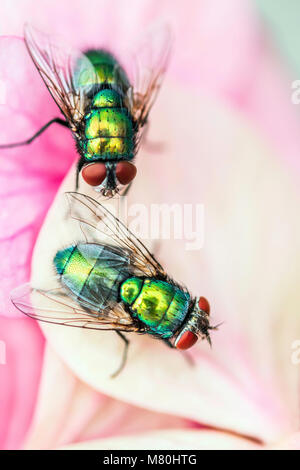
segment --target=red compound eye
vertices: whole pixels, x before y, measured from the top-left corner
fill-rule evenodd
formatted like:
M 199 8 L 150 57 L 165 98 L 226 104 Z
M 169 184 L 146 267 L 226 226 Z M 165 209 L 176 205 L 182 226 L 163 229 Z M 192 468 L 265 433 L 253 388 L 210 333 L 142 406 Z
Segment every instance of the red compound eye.
M 116 166 L 116 175 L 118 180 L 121 184 L 126 185 L 128 184 L 135 178 L 137 171 L 136 167 L 132 163 L 125 161 L 121 162 L 119 162 Z
M 210 306 L 206 298 L 204 297 L 200 297 L 198 303 L 199 308 L 205 312 L 209 315 L 210 311 Z
M 175 346 L 177 349 L 184 350 L 188 349 L 194 345 L 198 339 L 197 335 L 190 331 L 184 331 L 183 334 L 179 336 L 175 343 Z
M 92 186 L 98 186 L 103 182 L 106 177 L 106 169 L 105 164 L 101 163 L 94 163 L 84 167 L 82 171 L 82 176 L 86 183 Z

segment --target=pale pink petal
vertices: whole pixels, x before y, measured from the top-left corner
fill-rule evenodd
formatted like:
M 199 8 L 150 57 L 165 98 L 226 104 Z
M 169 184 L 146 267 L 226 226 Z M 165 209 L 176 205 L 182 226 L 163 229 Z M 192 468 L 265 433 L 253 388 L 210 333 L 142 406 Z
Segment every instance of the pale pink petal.
M 74 150 L 69 132 L 56 125 L 30 145 L 12 149 L 0 149 L 1 166 L 0 177 L 0 199 L 1 203 L 0 224 L 0 257 L 6 260 L 1 271 L 0 304 L 1 314 L 11 315 L 17 312 L 11 306 L 8 293 L 15 287 L 29 279 L 32 248 L 44 217 L 59 184 L 74 157 Z M 59 114 L 57 108 L 32 63 L 22 40 L 17 38 L 0 38 L 0 81 L 2 89 L 2 100 L 0 104 L 0 144 L 10 143 L 23 140 L 30 137 L 45 123 Z
M 300 331 L 295 308 L 300 301 L 297 281 L 299 262 L 299 222 L 296 216 L 299 204 L 299 194 L 292 178 L 283 167 L 275 165 L 271 155 L 260 141 L 238 117 L 212 102 L 189 93 L 184 89 L 167 84 L 154 114 L 150 134 L 152 141 L 164 143 L 164 159 L 159 153 L 150 155 L 145 149 L 139 169 L 144 178 L 138 178 L 129 196 L 129 202 L 144 204 L 146 208 L 155 203 L 203 203 L 205 207 L 205 245 L 201 251 L 185 251 L 185 241 L 161 240 L 158 255 L 175 279 L 182 281 L 196 294 L 208 296 L 212 305 L 212 323 L 225 322 L 213 336 L 213 350 L 204 343 L 195 348 L 193 355 L 197 362 L 197 368 L 188 367 L 183 357 L 149 338 L 130 335 L 131 342 L 128 363 L 124 372 L 113 381 L 109 376 L 118 367 L 123 345 L 115 334 L 108 332 L 99 333 L 52 326 L 43 328 L 52 346 L 81 380 L 98 390 L 129 403 L 165 413 L 173 413 L 211 427 L 227 430 L 268 442 L 276 440 L 295 429 L 295 419 L 298 401 L 297 368 L 290 361 L 291 343 Z M 58 196 L 47 218 L 36 247 L 34 259 L 34 280 L 46 286 L 55 249 L 83 236 L 77 223 L 71 221 L 68 229 L 59 222 L 66 216 L 62 198 Z M 60 192 L 71 187 L 74 176 L 71 172 Z M 177 108 L 186 110 L 170 122 L 169 113 L 175 113 Z M 198 120 L 191 120 L 187 128 L 185 116 L 198 116 Z M 202 170 L 198 173 L 199 158 Z M 186 131 L 182 140 L 182 129 Z
M 270 447 L 271 450 L 300 450 L 300 432 L 297 432 L 284 438 L 281 442 L 277 443 L 273 446 Z
M 26 319 L 9 319 L 0 317 L 0 336 L 1 346 L 0 369 L 0 414 L 1 418 L 0 435 L 0 449 L 18 449 L 22 444 L 30 423 L 36 402 L 37 389 L 39 381 L 43 352 L 43 339 L 37 324 L 33 321 Z M 5 357 L 1 356 L 5 350 Z
M 0 150 L 1 167 L 0 172 L 0 255 L 2 259 L 0 281 L 0 315 L 9 316 L 9 319 L 1 319 L 0 339 L 6 343 L 8 357 L 6 366 L 1 366 L 1 425 L 0 430 L 1 438 L 0 447 L 13 448 L 20 446 L 30 422 L 37 391 L 43 350 L 43 338 L 35 322 L 15 320 L 11 317 L 20 316 L 12 305 L 9 296 L 10 291 L 21 283 L 29 281 L 32 249 L 44 217 L 60 182 L 73 158 L 72 142 L 67 134 L 56 128 L 52 129 L 30 146 L 17 149 Z M 0 143 L 14 142 L 29 137 L 57 111 L 47 91 L 33 65 L 21 39 L 1 37 L 0 45 Z
M 259 444 L 236 436 L 220 432 L 210 431 L 199 431 L 166 429 L 162 431 L 148 432 L 127 436 L 117 437 L 79 443 L 64 447 L 64 449 L 81 450 L 79 449 L 98 450 L 147 450 L 169 450 L 178 451 L 178 449 L 183 450 L 259 450 L 263 449 Z
M 127 0 L 115 0 L 116 7 L 112 10 L 110 0 L 90 0 L 88 9 L 84 0 L 57 2 L 50 0 L 44 0 L 42 9 L 36 8 L 34 0 L 23 0 L 16 11 L 9 0 L 2 0 L 0 9 L 1 15 L 5 20 L 2 25 L 2 33 L 22 35 L 24 22 L 31 22 L 42 30 L 51 34 L 59 33 L 76 46 L 80 47 L 84 44 L 95 46 L 111 46 L 119 52 L 123 48 L 127 48 L 148 25 L 162 18 L 169 22 L 174 30 L 175 42 L 168 75 L 195 90 L 210 93 L 246 114 L 260 131 L 266 134 L 283 159 L 289 162 L 299 170 L 298 148 L 300 143 L 298 109 L 291 102 L 291 84 L 297 77 L 289 75 L 284 69 L 287 65 L 275 54 L 271 38 L 259 17 L 255 7 L 249 0 L 227 0 L 224 4 L 216 0 L 190 0 L 188 9 L 181 0 L 161 0 L 158 9 L 156 0 L 132 0 L 130 9 Z
M 208 104 L 196 100 L 186 92 L 185 101 L 172 99 L 165 102 L 166 113 L 159 108 L 163 121 L 154 117 L 153 139 L 163 140 L 167 134 L 168 157 L 141 161 L 140 174 L 147 174 L 148 182 L 142 178 L 134 193 L 136 200 L 179 201 L 178 194 L 190 195 L 190 201 L 206 202 L 206 243 L 199 257 L 182 251 L 180 243 L 160 247 L 162 258 L 172 272 L 198 292 L 198 282 L 212 300 L 219 319 L 235 318 L 215 335 L 223 354 L 212 359 L 218 364 L 216 375 L 226 374 L 224 381 L 240 392 L 247 392 L 247 405 L 242 405 L 241 417 L 248 416 L 245 424 L 236 421 L 233 406 L 234 394 L 229 386 L 224 388 L 224 402 L 219 403 L 218 379 L 211 390 L 214 374 L 205 374 L 200 383 L 203 390 L 208 380 L 206 393 L 214 406 L 207 407 L 215 413 L 213 419 L 198 409 L 196 419 L 217 423 L 222 417 L 222 426 L 234 427 L 241 432 L 276 440 L 278 436 L 295 430 L 298 407 L 297 368 L 290 362 L 291 343 L 299 334 L 295 305 L 299 304 L 297 293 L 299 265 L 297 243 L 299 239 L 297 209 L 299 201 L 292 177 L 254 140 L 235 123 L 230 130 L 227 124 L 228 115 L 220 119 Z M 218 2 L 198 1 L 187 11 L 180 2 L 161 2 L 159 12 L 154 1 L 135 1 L 129 10 L 127 1 L 120 1 L 113 11 L 109 2 L 91 2 L 91 8 L 85 8 L 85 2 L 45 2 L 43 9 L 35 8 L 32 1 L 23 1 L 11 16 L 11 2 L 3 0 L 1 4 L 2 31 L 21 35 L 24 20 L 29 20 L 47 32 L 63 31 L 78 45 L 88 41 L 98 45 L 98 38 L 106 37 L 117 44 L 120 37 L 134 38 L 138 23 L 141 29 L 163 12 L 168 17 L 171 11 L 177 39 L 169 74 L 171 78 L 211 93 L 243 111 L 266 134 L 281 157 L 292 162 L 298 169 L 299 127 L 297 111 L 289 101 L 290 83 L 278 70 L 278 61 L 272 57 L 248 1 L 230 0 L 222 10 Z M 1 214 L 4 230 L 1 234 L 1 257 L 8 260 L 3 270 L 1 311 L 11 313 L 7 293 L 12 287 L 28 278 L 31 251 L 37 232 L 59 182 L 75 155 L 69 133 L 55 127 L 29 149 L 1 153 L 6 162 L 3 189 L 6 212 Z M 0 71 L 9 70 L 16 79 L 16 92 L 9 94 L 12 103 L 18 102 L 18 109 L 6 107 L 0 124 L 6 140 L 35 130 L 56 109 L 28 58 L 13 53 L 7 46 L 0 62 L 13 60 L 10 69 L 1 67 Z M 188 122 L 198 115 L 197 130 L 192 126 L 185 139 L 180 138 L 185 123 L 181 124 L 179 110 L 188 108 L 190 117 Z M 155 408 L 177 408 L 175 402 L 168 405 L 150 397 L 149 402 Z M 160 190 L 151 191 L 152 181 L 160 181 Z M 78 374 L 77 355 L 69 360 Z M 21 70 L 30 70 L 33 75 L 23 76 Z M 6 95 L 0 82 L 0 98 Z M 198 104 L 189 109 L 189 99 Z M 179 120 L 170 124 L 170 114 Z M 85 379 L 87 371 L 83 369 L 79 374 Z M 191 410 L 181 410 L 184 415 L 192 414 Z M 192 168 L 202 169 L 196 176 Z M 250 424 L 251 406 L 255 408 Z M 104 15 L 94 15 L 99 8 Z M 192 191 L 193 187 L 199 189 L 199 195 Z M 129 379 L 138 375 L 135 369 Z M 20 197 L 24 203 L 20 212 Z M 233 418 L 228 416 L 233 408 Z
M 34 419 L 25 444 L 26 448 L 36 449 L 53 448 L 71 443 L 98 438 L 105 438 L 117 434 L 121 436 L 129 434 L 165 428 L 187 428 L 192 424 L 187 420 L 164 414 L 160 414 L 136 407 L 113 399 L 96 391 L 78 379 L 72 372 L 51 349 L 47 348 L 38 400 Z

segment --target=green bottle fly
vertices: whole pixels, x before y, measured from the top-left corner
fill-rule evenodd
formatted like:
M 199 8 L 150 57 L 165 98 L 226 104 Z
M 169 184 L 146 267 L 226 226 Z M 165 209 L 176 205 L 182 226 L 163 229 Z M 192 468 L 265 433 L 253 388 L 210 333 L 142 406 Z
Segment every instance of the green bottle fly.
M 171 38 L 169 29 L 165 26 L 146 34 L 142 42 L 137 41 L 135 53 L 126 55 L 127 72 L 115 55 L 105 49 L 97 48 L 81 52 L 65 49 L 51 37 L 46 35 L 27 24 L 24 33 L 24 39 L 29 54 L 53 98 L 57 104 L 64 118 L 58 117 L 49 121 L 29 139 L 23 141 L 0 146 L 0 149 L 28 145 L 54 122 L 69 128 L 73 133 L 79 158 L 77 163 L 76 190 L 78 189 L 80 171 L 84 180 L 106 196 L 113 196 L 119 189 L 120 185 L 127 186 L 137 174 L 134 160 L 150 110 L 156 98 L 166 67 L 169 54 Z
M 171 283 L 157 279 L 131 277 L 130 267 L 124 254 L 116 252 L 113 248 L 99 244 L 78 244 L 59 251 L 54 258 L 54 264 L 57 272 L 61 277 L 61 282 L 70 292 L 74 299 L 80 302 L 82 300 L 91 302 L 96 310 L 101 310 L 109 300 L 121 301 L 133 317 L 143 323 L 149 334 L 157 335 L 164 339 L 172 337 L 184 322 L 188 311 L 190 300 L 190 295 Z
M 129 341 L 124 334 L 132 332 L 149 335 L 165 342 L 168 346 L 182 350 L 192 347 L 198 338 L 210 340 L 209 332 L 212 328 L 209 322 L 210 306 L 204 297 L 193 298 L 189 292 L 171 279 L 159 263 L 138 238 L 98 202 L 87 196 L 77 193 L 67 193 L 70 199 L 72 216 L 80 222 L 81 229 L 86 239 L 92 240 L 71 245 L 57 252 L 53 260 L 59 286 L 58 290 L 43 291 L 33 287 L 28 293 L 28 286 L 21 295 L 18 291 L 13 297 L 13 302 L 21 311 L 37 319 L 60 324 L 102 330 L 106 329 L 113 330 L 123 339 L 125 345 L 122 368 L 125 362 Z M 103 232 L 115 245 L 97 242 L 98 234 Z M 51 307 L 45 315 L 45 298 L 51 300 Z M 24 301 L 24 297 L 35 299 L 32 306 Z M 57 303 L 57 310 L 53 307 Z

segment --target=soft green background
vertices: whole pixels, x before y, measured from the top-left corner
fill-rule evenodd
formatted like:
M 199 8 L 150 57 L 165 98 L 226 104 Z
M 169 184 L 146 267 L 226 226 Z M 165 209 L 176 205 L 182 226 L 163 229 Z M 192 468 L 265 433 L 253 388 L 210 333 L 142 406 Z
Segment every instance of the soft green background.
M 262 19 L 266 25 L 273 39 L 273 41 L 282 53 L 288 64 L 291 68 L 293 72 L 296 72 L 297 76 L 300 76 L 300 0 L 253 0 L 259 10 Z

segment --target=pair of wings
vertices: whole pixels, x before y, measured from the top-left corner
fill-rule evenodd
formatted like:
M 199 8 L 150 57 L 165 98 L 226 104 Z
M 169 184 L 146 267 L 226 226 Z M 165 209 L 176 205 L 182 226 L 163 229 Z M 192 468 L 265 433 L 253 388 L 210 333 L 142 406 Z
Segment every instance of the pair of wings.
M 110 303 L 99 312 L 95 310 L 95 306 L 89 303 L 86 299 L 79 303 L 72 299 L 62 287 L 46 290 L 34 288 L 28 283 L 14 290 L 11 295 L 12 302 L 21 312 L 33 318 L 41 321 L 69 326 L 100 330 L 116 330 L 130 332 L 136 331 L 144 332 L 120 303 Z M 145 246 L 129 229 L 101 204 L 90 197 L 76 192 L 71 192 L 67 194 L 70 205 L 70 216 L 79 222 L 86 242 L 99 242 L 103 243 L 103 236 L 108 238 L 111 244 L 127 256 L 133 274 L 148 277 L 158 276 L 167 277 L 163 268 Z
M 82 53 L 71 50 L 58 44 L 50 37 L 36 30 L 31 25 L 26 25 L 24 33 L 25 42 L 30 55 L 34 63 L 52 96 L 69 123 L 71 128 L 75 132 L 84 115 L 88 98 L 88 87 L 83 87 L 76 83 L 75 75 L 80 76 L 81 72 L 90 84 L 97 82 L 94 67 L 87 57 Z M 171 35 L 168 26 L 160 26 L 147 34 L 130 59 L 132 80 L 127 93 L 128 105 L 132 115 L 136 122 L 139 130 L 146 123 L 148 114 L 159 90 L 167 65 L 171 43 Z M 119 73 L 116 67 L 115 74 Z

